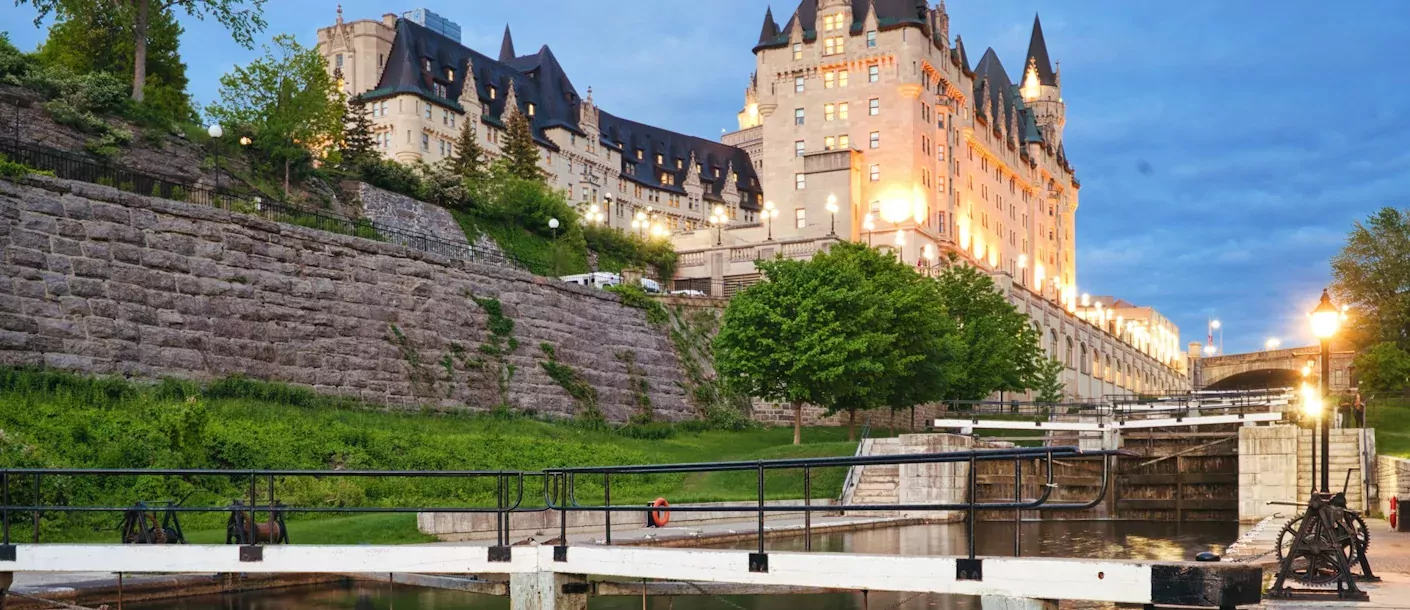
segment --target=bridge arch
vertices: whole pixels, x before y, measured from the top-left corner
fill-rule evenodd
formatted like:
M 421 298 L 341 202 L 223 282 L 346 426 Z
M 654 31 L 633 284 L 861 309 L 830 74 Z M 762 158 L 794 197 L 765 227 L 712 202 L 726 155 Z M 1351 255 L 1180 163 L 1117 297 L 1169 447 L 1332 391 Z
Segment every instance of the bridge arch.
M 1205 390 L 1246 390 L 1297 387 L 1302 379 L 1301 371 L 1284 368 L 1261 368 L 1237 373 L 1224 377 L 1206 386 Z

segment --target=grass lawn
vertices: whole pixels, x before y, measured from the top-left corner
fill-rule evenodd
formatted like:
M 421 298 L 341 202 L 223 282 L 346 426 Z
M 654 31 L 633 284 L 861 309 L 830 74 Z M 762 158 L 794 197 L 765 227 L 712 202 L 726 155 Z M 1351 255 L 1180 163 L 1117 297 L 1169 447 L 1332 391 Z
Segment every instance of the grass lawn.
M 1410 399 L 1388 399 L 1372 401 L 1367 410 L 1367 426 L 1376 429 L 1376 447 L 1379 454 L 1410 458 Z

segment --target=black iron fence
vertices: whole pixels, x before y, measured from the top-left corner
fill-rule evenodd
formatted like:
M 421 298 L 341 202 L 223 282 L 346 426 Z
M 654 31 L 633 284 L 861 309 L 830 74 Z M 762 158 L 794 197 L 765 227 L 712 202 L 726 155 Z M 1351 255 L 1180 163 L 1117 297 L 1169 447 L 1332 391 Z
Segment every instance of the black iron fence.
M 1107 395 L 1101 401 L 1078 402 L 1000 401 L 988 400 L 944 402 L 941 417 L 952 419 L 967 419 L 974 423 L 984 420 L 1008 420 L 1042 422 L 1055 421 L 1117 425 L 1132 421 L 1152 419 L 1183 419 L 1203 415 L 1245 415 L 1275 411 L 1284 408 L 1280 401 L 1288 396 L 1285 390 L 1261 390 L 1214 393 L 1190 392 L 1155 395 Z
M 765 513 L 787 512 L 804 514 L 805 548 L 811 549 L 812 515 L 824 511 L 966 511 L 972 528 L 976 511 L 1052 511 L 1089 509 L 1101 503 L 1109 487 L 1112 456 L 1125 454 L 1119 451 L 1085 451 L 1071 446 L 960 451 L 930 454 L 783 459 L 751 461 L 555 468 L 541 471 L 354 471 L 149 469 L 0 469 L 0 547 L 12 552 L 12 529 L 30 527 L 29 543 L 41 543 L 41 521 L 47 515 L 110 513 L 127 515 L 123 528 L 124 543 L 163 539 L 168 528 L 179 538 L 181 526 L 170 527 L 178 515 L 192 513 L 228 514 L 227 542 L 251 545 L 288 539 L 283 517 L 288 514 L 477 513 L 496 515 L 496 544 L 489 557 L 507 556 L 511 525 L 509 519 L 515 513 L 553 511 L 561 514 L 558 545 L 566 557 L 568 514 L 602 513 L 607 544 L 612 544 L 612 512 L 655 512 L 663 507 L 612 501 L 612 478 L 640 480 L 647 476 L 737 472 L 753 473 L 757 505 L 670 505 L 671 512 L 730 512 L 757 516 L 760 555 L 763 551 Z M 851 505 L 813 502 L 812 477 L 819 469 L 908 464 L 968 464 L 967 484 L 954 501 Z M 445 479 L 459 482 L 478 481 L 490 492 L 490 503 L 452 506 L 348 506 L 336 504 L 313 506 L 286 505 L 280 501 L 280 485 L 298 487 L 298 479 L 318 479 L 335 477 Z M 46 488 L 70 489 L 74 480 L 100 478 L 173 478 L 189 482 L 220 482 L 223 490 L 241 489 L 239 497 L 224 505 L 184 506 L 180 501 L 122 506 L 81 504 L 44 499 L 67 496 L 63 493 L 46 493 Z M 1095 497 L 1085 502 L 1053 502 L 1056 460 L 1099 460 L 1102 484 Z M 997 461 L 1014 463 L 1014 497 L 1001 501 L 980 499 L 977 493 L 977 464 Z M 793 502 L 764 503 L 767 474 L 787 470 L 803 472 L 803 499 Z M 1034 463 L 1044 474 L 1034 497 L 1023 497 L 1023 462 Z M 578 498 L 583 487 L 595 489 L 600 480 L 601 500 L 583 501 Z M 526 501 L 526 488 L 540 487 L 543 501 Z M 141 535 L 135 540 L 128 539 L 134 530 Z M 0 561 L 13 554 L 0 553 Z
M 258 216 L 270 220 L 318 230 L 391 243 L 453 259 L 512 266 L 526 270 L 524 262 L 510 254 L 476 247 L 471 244 L 445 240 L 426 233 L 406 230 L 383 223 L 343 216 L 323 210 L 314 210 L 249 192 L 228 188 L 214 189 L 171 176 L 160 176 L 94 161 L 65 151 L 21 142 L 16 139 L 0 139 L 0 154 L 34 169 L 50 172 L 59 178 L 108 186 L 129 192 Z

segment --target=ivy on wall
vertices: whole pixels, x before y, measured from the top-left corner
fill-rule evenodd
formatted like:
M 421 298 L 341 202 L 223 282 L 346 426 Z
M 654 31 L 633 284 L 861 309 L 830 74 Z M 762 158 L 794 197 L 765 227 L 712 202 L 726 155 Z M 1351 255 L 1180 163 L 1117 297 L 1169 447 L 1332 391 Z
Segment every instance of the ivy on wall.
M 598 391 L 584 380 L 579 372 L 572 367 L 559 361 L 554 346 L 545 342 L 540 344 L 540 350 L 547 359 L 539 363 L 544 371 L 577 402 L 577 417 L 587 422 L 601 423 L 605 422 L 605 418 L 598 405 Z
M 518 340 L 513 336 L 514 321 L 503 314 L 503 306 L 497 299 L 476 297 L 467 292 L 466 296 L 472 299 L 487 315 L 487 325 L 489 336 L 486 343 L 481 344 L 478 348 L 479 353 L 485 356 L 484 366 L 496 382 L 497 402 L 493 409 L 496 413 L 507 413 L 512 410 L 509 399 L 510 385 L 517 368 L 508 362 L 508 358 L 519 346 Z

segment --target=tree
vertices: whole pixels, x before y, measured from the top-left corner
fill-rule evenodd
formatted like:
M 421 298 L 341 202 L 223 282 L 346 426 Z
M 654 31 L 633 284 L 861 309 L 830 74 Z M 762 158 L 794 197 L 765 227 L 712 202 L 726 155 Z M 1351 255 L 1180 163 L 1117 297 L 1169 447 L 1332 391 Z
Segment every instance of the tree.
M 928 372 L 944 366 L 945 346 L 934 342 L 952 341 L 953 333 L 944 333 L 945 316 L 932 285 L 897 261 L 865 246 L 843 243 L 807 261 L 780 259 L 756 263 L 766 280 L 748 288 L 730 301 L 714 344 L 715 366 L 721 379 L 743 393 L 791 405 L 794 411 L 794 443 L 801 443 L 801 409 L 805 403 L 822 406 L 830 412 L 865 410 L 895 401 L 926 400 L 935 389 L 926 379 Z M 925 389 L 910 390 L 908 384 L 922 383 Z
M 1019 391 L 1034 387 L 1043 357 L 1038 334 L 1023 315 L 998 292 L 991 278 L 975 268 L 960 264 L 952 256 L 951 263 L 937 279 L 942 300 L 946 310 L 956 321 L 962 344 L 960 362 L 948 398 L 959 400 L 980 400 L 997 391 Z
M 1343 248 L 1331 261 L 1334 282 L 1333 291 L 1339 303 L 1350 307 L 1351 339 L 1359 348 L 1378 342 L 1390 342 L 1405 350 L 1410 349 L 1410 210 L 1384 207 L 1363 222 L 1356 223 Z
M 526 180 L 544 181 L 544 171 L 539 167 L 540 153 L 533 138 L 532 129 L 529 119 L 525 114 L 515 109 L 510 111 L 506 127 L 505 140 L 500 161 L 511 175 Z
M 479 143 L 476 131 L 473 126 L 473 121 L 467 116 L 463 122 L 458 136 L 453 146 L 454 156 L 448 161 L 448 165 L 452 172 L 475 188 L 483 187 L 489 176 L 486 166 L 484 150 Z
M 47 38 L 37 53 L 38 58 L 47 65 L 62 67 L 76 74 L 99 72 L 111 74 L 126 79 L 134 74 L 135 41 L 133 7 L 125 2 L 114 5 L 103 0 L 72 0 L 68 3 L 77 10 L 63 12 L 50 29 Z M 167 120 L 184 120 L 194 115 L 186 90 L 188 83 L 185 64 L 181 60 L 178 49 L 180 36 L 184 31 L 171 12 L 153 14 L 148 25 L 146 64 L 145 69 L 148 79 L 144 85 L 143 100 L 156 110 L 156 114 Z
M 373 125 L 368 115 L 366 103 L 362 95 L 357 95 L 349 99 L 344 115 L 343 130 L 343 143 L 341 149 L 342 161 L 345 166 L 355 168 L 363 164 L 367 159 L 375 157 L 374 149 L 376 144 L 372 133 Z
M 236 42 L 248 48 L 253 44 L 253 35 L 264 30 L 265 24 L 262 15 L 264 0 L 16 0 L 16 4 L 31 4 L 37 9 L 36 26 L 53 13 L 58 21 L 93 19 L 96 13 L 105 12 L 115 13 L 126 23 L 131 24 L 133 81 L 132 100 L 142 102 L 147 79 L 148 55 L 152 25 L 162 23 L 164 19 L 174 21 L 174 13 L 179 10 L 192 17 L 203 20 L 210 15 L 228 29 Z
M 1380 342 L 1357 355 L 1355 365 L 1359 375 L 1359 388 L 1368 394 L 1383 396 L 1402 396 L 1410 387 L 1410 353 L 1391 342 Z
M 265 55 L 221 77 L 220 102 L 210 105 L 205 112 L 211 117 L 225 123 L 248 126 L 255 135 L 253 144 L 284 170 L 284 187 L 287 195 L 291 164 L 309 159 L 311 149 L 325 147 L 338 141 L 341 136 L 344 106 L 341 93 L 327 71 L 325 63 L 317 51 L 300 46 L 291 34 L 274 37 L 274 48 L 265 47 Z
M 1063 376 L 1065 369 L 1064 365 L 1057 359 L 1046 359 L 1038 366 L 1038 372 L 1035 378 L 1033 388 L 1036 392 L 1036 401 L 1042 403 L 1058 403 L 1064 399 L 1065 387 Z

